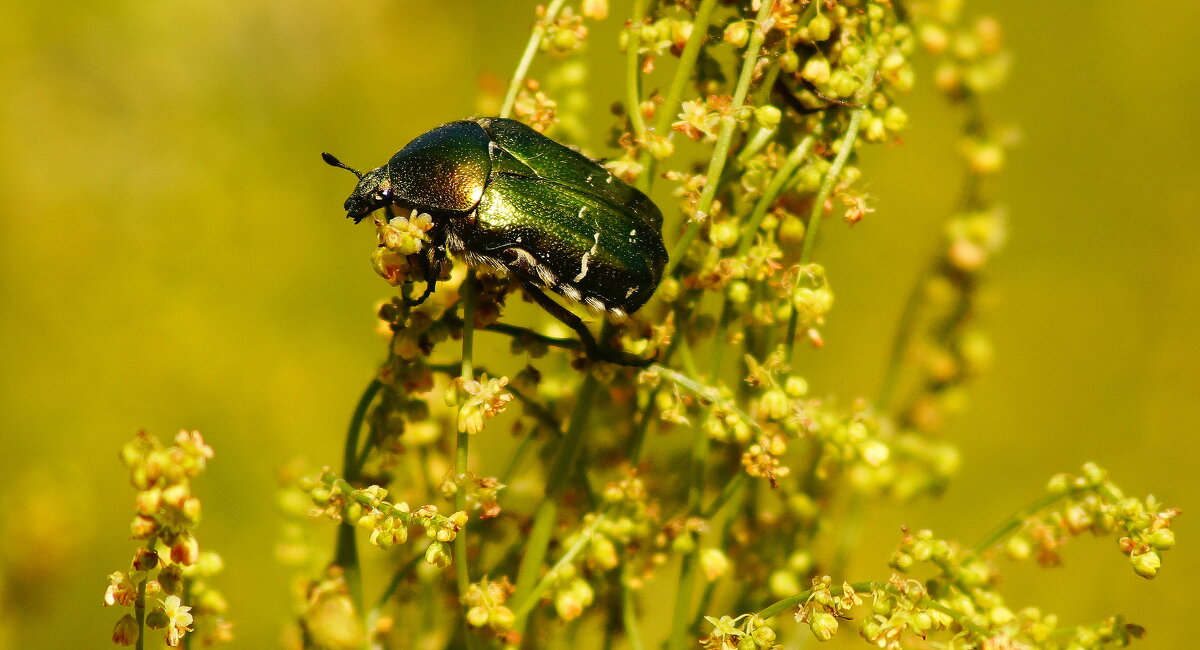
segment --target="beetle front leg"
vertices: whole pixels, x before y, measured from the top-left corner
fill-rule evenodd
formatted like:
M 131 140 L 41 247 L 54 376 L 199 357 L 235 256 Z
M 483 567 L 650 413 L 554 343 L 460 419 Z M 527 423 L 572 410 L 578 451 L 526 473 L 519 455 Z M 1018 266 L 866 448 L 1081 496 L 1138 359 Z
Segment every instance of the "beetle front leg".
M 639 358 L 608 347 L 602 349 L 591 332 L 578 316 L 558 303 L 548 296 L 538 287 L 528 280 L 520 279 L 521 286 L 541 307 L 572 329 L 578 334 L 587 355 L 592 359 L 625 366 L 644 367 L 657 360 L 657 355 L 650 358 Z
M 446 256 L 444 249 L 440 247 L 436 247 L 430 254 L 426 262 L 424 277 L 426 283 L 426 287 L 422 295 L 416 300 L 406 299 L 406 303 L 410 306 L 417 306 L 423 303 L 435 290 L 442 266 Z

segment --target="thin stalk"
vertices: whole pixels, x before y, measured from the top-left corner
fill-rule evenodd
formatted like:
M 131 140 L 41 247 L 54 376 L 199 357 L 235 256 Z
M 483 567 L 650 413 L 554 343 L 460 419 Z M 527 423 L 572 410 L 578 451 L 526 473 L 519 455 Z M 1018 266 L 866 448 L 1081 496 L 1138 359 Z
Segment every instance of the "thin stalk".
M 386 607 L 392 596 L 406 577 L 413 571 L 423 558 L 423 553 L 418 552 L 407 562 L 398 567 L 388 585 L 380 595 L 368 616 L 368 620 L 371 624 L 368 629 L 372 628 L 374 623 L 382 614 L 383 609 Z
M 356 612 L 364 615 L 362 583 L 353 522 L 343 520 L 337 528 L 334 563 L 342 568 L 344 580 Z M 347 431 L 343 454 L 343 476 L 349 482 L 357 482 L 361 468 L 358 451 L 360 434 L 367 410 L 382 386 L 382 382 L 377 378 L 373 378 L 360 397 L 351 418 Z
M 705 508 L 701 516 L 705 519 L 711 519 L 716 516 L 721 509 L 745 486 L 749 476 L 744 472 L 739 471 L 731 480 L 727 481 L 722 491 L 707 508 Z
M 646 0 L 634 0 L 632 15 L 627 28 L 628 37 L 626 49 L 626 76 L 625 81 L 626 99 L 626 112 L 630 119 L 630 123 L 637 143 L 644 144 L 646 129 L 646 123 L 640 109 L 641 79 L 640 34 L 644 22 L 646 5 Z
M 688 628 L 691 622 L 690 617 L 692 610 L 692 596 L 696 574 L 695 567 L 698 555 L 696 551 L 692 551 L 683 557 L 680 570 L 680 576 L 677 589 L 670 633 L 667 644 L 668 650 L 680 650 L 685 647 Z
M 746 255 L 755 242 L 756 235 L 771 205 L 786 189 L 794 173 L 807 157 L 813 145 L 823 130 L 823 124 L 819 124 L 793 148 L 770 180 L 762 195 L 756 203 L 746 222 L 735 256 L 740 257 Z
M 681 54 L 664 102 L 656 110 L 652 132 L 663 137 L 669 130 L 671 123 L 677 115 L 684 90 L 691 78 L 700 50 L 707 36 L 708 28 L 718 0 L 702 0 L 695 14 L 692 30 Z M 637 180 L 637 188 L 647 193 L 653 183 L 655 161 L 648 151 L 643 150 L 640 161 L 645 171 Z
M 473 354 L 474 320 L 477 301 L 475 282 L 476 278 L 475 270 L 470 270 L 464 280 L 460 292 L 463 296 L 463 331 L 460 376 L 463 382 L 474 380 Z M 460 423 L 456 439 L 455 468 L 455 480 L 459 484 L 454 496 L 454 511 L 467 511 L 466 496 L 470 435 Z M 470 574 L 467 553 L 467 537 L 468 525 L 458 532 L 454 540 L 454 549 L 457 585 L 460 601 L 464 599 L 470 586 Z M 467 629 L 465 633 L 469 645 L 475 645 L 475 636 Z
M 580 533 L 579 537 L 575 542 L 559 560 L 518 604 L 513 611 L 519 621 L 526 618 L 541 597 L 550 587 L 557 578 L 558 571 L 571 563 L 575 558 L 591 540 L 596 530 L 605 518 L 605 513 L 601 513 Z
M 1068 498 L 1090 489 L 1090 487 L 1074 487 L 1063 492 L 1045 495 L 1015 512 L 980 541 L 970 552 L 971 557 L 979 556 L 1013 532 L 1020 528 L 1026 519 L 1040 511 Z
M 500 483 L 508 485 L 511 479 L 533 443 L 537 429 L 533 427 L 525 434 L 511 458 L 500 478 Z
M 643 650 L 644 646 L 638 621 L 634 590 L 629 586 L 629 578 L 627 565 L 623 570 L 621 581 L 622 615 L 623 628 L 631 650 Z
M 858 542 L 860 535 L 865 512 L 864 498 L 860 493 L 855 493 L 850 496 L 846 517 L 843 523 L 833 561 L 829 572 L 830 576 L 843 576 L 851 554 Z
M 148 579 L 143 579 L 138 584 L 137 594 L 135 600 L 135 616 L 139 633 L 135 643 L 136 650 L 144 650 L 144 640 L 146 636 L 145 618 L 146 614 L 146 588 Z
M 528 598 L 544 559 L 558 513 L 558 499 L 576 463 L 586 425 L 592 410 L 592 404 L 599 389 L 599 381 L 594 373 L 588 373 L 582 384 L 566 433 L 561 443 L 547 480 L 546 494 L 535 513 L 534 522 L 518 570 L 516 589 L 523 600 Z M 515 629 L 519 632 L 523 631 L 526 618 L 519 616 Z
M 527 75 L 528 71 L 545 31 L 545 25 L 553 21 L 557 16 L 566 0 L 552 0 L 547 7 L 545 16 L 534 25 L 531 36 L 523 53 L 513 77 L 510 81 L 499 117 L 506 118 L 511 116 L 518 92 Z
M 823 179 L 813 204 L 804 239 L 799 265 L 804 266 L 810 263 L 815 246 L 816 237 L 825 208 L 825 203 L 828 199 L 852 152 L 866 111 L 865 105 L 875 87 L 875 72 L 878 62 L 878 56 L 873 55 L 870 61 L 866 80 L 859 94 L 864 106 L 851 110 L 850 119 L 838 153 Z M 787 330 L 786 342 L 788 359 L 793 356 L 798 318 L 798 313 L 793 304 Z M 801 286 L 798 278 L 795 287 Z
M 683 234 L 672 251 L 665 274 L 669 276 L 673 273 L 698 233 L 701 222 L 706 219 L 715 199 L 721 177 L 731 146 L 737 122 L 733 116 L 744 104 L 766 33 L 764 24 L 774 3 L 762 2 L 755 20 L 756 27 L 752 32 L 745 51 L 745 57 L 734 92 L 728 114 L 722 118 L 712 158 L 706 174 L 707 181 L 699 199 L 695 218 L 689 221 Z
M 927 268 L 921 272 L 911 287 L 897 325 L 896 332 L 893 340 L 885 373 L 875 407 L 878 412 L 886 414 L 891 407 L 905 354 L 911 341 L 916 324 L 924 303 L 924 287 L 930 272 Z

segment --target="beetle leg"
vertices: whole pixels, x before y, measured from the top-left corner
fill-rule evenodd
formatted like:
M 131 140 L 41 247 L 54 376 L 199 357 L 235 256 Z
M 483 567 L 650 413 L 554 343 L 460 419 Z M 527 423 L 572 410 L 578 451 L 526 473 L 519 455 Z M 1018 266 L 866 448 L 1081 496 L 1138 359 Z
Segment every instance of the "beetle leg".
M 645 359 L 626 354 L 610 347 L 602 349 L 591 332 L 578 316 L 549 297 L 537 286 L 532 282 L 523 278 L 517 278 L 522 287 L 530 297 L 545 310 L 569 327 L 576 331 L 587 354 L 592 359 L 626 366 L 643 367 L 652 363 L 657 360 L 657 354 L 653 357 Z
M 445 256 L 445 252 L 443 248 L 437 247 L 430 253 L 429 257 L 426 261 L 424 279 L 426 283 L 426 287 L 422 295 L 418 298 L 414 300 L 410 299 L 406 299 L 406 303 L 410 306 L 417 306 L 421 304 L 434 292 Z

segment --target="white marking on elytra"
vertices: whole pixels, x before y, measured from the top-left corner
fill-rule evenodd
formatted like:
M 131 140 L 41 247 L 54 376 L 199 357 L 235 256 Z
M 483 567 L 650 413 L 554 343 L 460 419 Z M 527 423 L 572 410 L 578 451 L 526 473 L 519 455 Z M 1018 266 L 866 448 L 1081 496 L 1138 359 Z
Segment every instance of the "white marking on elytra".
M 630 298 L 637 290 L 637 289 L 638 288 L 634 287 L 628 290 L 625 295 L 626 299 Z
M 590 250 L 584 253 L 581 259 L 581 271 L 573 279 L 574 282 L 579 282 L 586 276 L 589 270 L 589 261 L 596 253 L 599 245 L 600 233 L 596 232 L 594 236 L 594 243 Z

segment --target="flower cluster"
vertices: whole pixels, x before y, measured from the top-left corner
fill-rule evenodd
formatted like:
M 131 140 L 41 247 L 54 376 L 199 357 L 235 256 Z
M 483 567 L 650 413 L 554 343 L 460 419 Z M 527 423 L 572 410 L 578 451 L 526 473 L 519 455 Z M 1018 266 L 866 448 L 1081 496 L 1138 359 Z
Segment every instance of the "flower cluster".
M 372 256 L 372 264 L 378 274 L 394 286 L 398 286 L 407 280 L 414 267 L 419 265 L 423 262 L 417 255 L 428 238 L 426 233 L 433 228 L 432 216 L 426 213 L 419 213 L 414 209 L 408 217 L 396 216 L 386 220 L 377 217 L 374 222 L 379 243 Z
M 1061 504 L 1055 508 L 1032 514 L 1022 522 L 1021 529 L 1005 542 L 1005 552 L 1014 559 L 1024 559 L 1032 555 L 1043 566 L 1057 566 L 1060 562 L 1059 549 L 1071 538 L 1086 533 L 1097 535 L 1119 535 L 1118 547 L 1127 555 L 1135 573 L 1147 579 L 1154 579 L 1162 565 L 1162 553 L 1175 547 L 1175 536 L 1171 526 L 1173 519 L 1182 512 L 1179 508 L 1166 507 L 1151 495 L 1142 499 L 1125 496 L 1121 489 L 1109 480 L 1106 471 L 1089 462 L 1078 477 L 1060 473 L 1049 484 L 1050 497 L 1061 499 Z
M 144 627 L 163 631 L 167 646 L 178 647 L 187 633 L 195 631 L 208 644 L 232 639 L 231 624 L 222 618 L 227 606 L 221 595 L 207 581 L 222 569 L 221 557 L 210 551 L 201 551 L 193 531 L 199 523 L 201 506 L 199 499 L 191 494 L 191 480 L 203 472 L 214 453 L 198 431 L 179 431 L 173 445 L 165 446 L 156 438 L 141 432 L 121 449 L 121 458 L 128 469 L 131 482 L 138 491 L 135 500 L 136 515 L 131 526 L 134 538 L 145 542 L 135 552 L 130 572 L 112 572 L 103 600 L 105 606 L 132 607 L 134 612 L 124 614 L 114 627 L 113 642 L 122 645 L 134 645 L 144 633 Z M 184 606 L 182 597 L 187 597 L 190 604 Z
M 374 485 L 358 490 L 331 472 L 325 471 L 317 478 L 304 480 L 301 485 L 318 508 L 311 514 L 324 516 L 337 521 L 345 521 L 370 532 L 370 542 L 382 550 L 408 541 L 408 527 L 419 526 L 431 540 L 424 557 L 428 563 L 445 568 L 451 561 L 449 544 L 466 525 L 468 518 L 467 512 L 459 511 L 448 516 L 441 514 L 436 505 L 425 505 L 414 510 L 405 502 L 393 503 L 386 501 L 387 489 Z
M 511 394 L 503 391 L 508 382 L 508 377 L 488 378 L 485 373 L 480 380 L 457 378 L 456 382 L 460 390 L 466 397 L 460 407 L 458 421 L 459 430 L 471 434 L 478 434 L 484 427 L 484 418 L 491 418 L 501 413 L 513 398 Z
M 711 633 L 700 642 L 705 650 L 751 650 L 764 649 L 768 650 L 782 647 L 776 643 L 777 635 L 773 628 L 769 626 L 765 620 L 753 614 L 744 614 L 735 618 L 724 616 L 717 618 L 710 616 L 703 617 L 714 627 Z
M 499 636 L 505 636 L 512 628 L 515 621 L 515 613 L 505 604 L 515 588 L 505 577 L 496 582 L 485 578 L 471 585 L 463 597 L 464 603 L 467 607 L 466 620 L 470 626 L 478 628 L 486 626 Z

